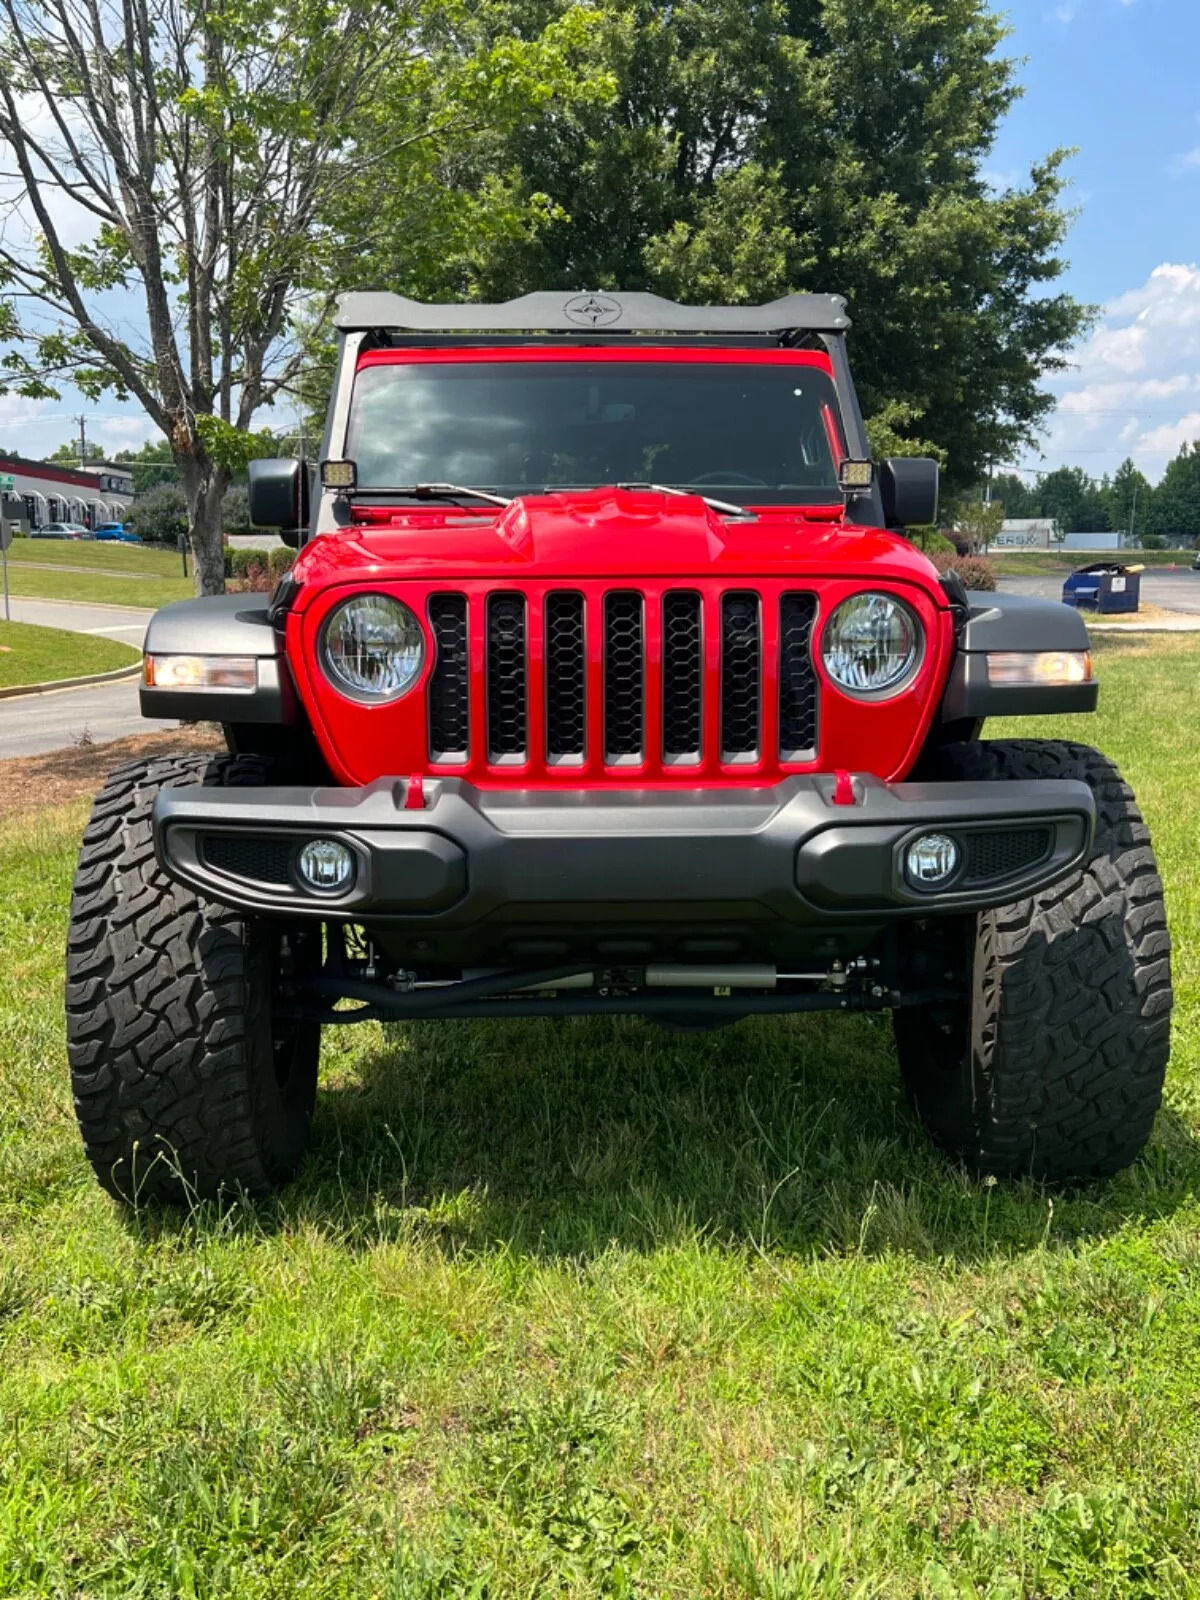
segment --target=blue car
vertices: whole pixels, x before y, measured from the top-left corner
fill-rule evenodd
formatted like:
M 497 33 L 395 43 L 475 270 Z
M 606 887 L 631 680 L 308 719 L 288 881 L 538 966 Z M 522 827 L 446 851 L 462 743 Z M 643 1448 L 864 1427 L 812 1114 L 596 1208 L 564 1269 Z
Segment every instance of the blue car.
M 122 524 L 115 522 L 97 524 L 95 531 L 95 540 L 104 541 L 130 543 L 142 543 L 141 538 Z

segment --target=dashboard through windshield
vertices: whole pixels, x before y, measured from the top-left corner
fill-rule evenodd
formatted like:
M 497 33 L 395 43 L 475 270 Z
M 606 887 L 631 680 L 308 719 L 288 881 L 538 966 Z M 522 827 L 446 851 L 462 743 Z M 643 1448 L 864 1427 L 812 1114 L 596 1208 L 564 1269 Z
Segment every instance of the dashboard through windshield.
M 836 397 L 829 375 L 812 365 L 606 360 L 422 362 L 367 365 L 355 375 L 346 454 L 357 463 L 357 482 L 364 489 L 381 490 L 420 483 L 461 483 L 508 496 L 636 481 L 654 481 L 758 505 L 838 503 Z

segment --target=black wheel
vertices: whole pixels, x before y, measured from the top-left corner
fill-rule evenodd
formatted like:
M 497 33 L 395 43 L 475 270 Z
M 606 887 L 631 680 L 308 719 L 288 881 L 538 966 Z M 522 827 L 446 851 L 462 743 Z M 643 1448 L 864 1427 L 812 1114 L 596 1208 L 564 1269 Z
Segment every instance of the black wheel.
M 978 1173 L 1065 1181 L 1109 1175 L 1134 1161 L 1149 1137 L 1160 1101 L 1169 1051 L 1172 998 L 1169 943 L 1162 888 L 1146 828 L 1130 790 L 1111 761 L 1084 745 L 1036 741 L 954 744 L 937 753 L 937 777 L 967 780 L 1070 778 L 1086 780 L 1095 794 L 1098 816 L 1093 852 L 1084 866 L 1046 891 L 972 918 L 930 925 L 931 937 L 942 938 L 945 963 L 962 988 L 959 1002 L 895 1012 L 893 1027 L 910 1104 L 936 1143 Z
M 279 980 L 319 960 L 319 930 L 293 930 L 264 919 L 248 919 L 199 897 L 164 874 L 155 857 L 151 826 L 153 802 L 160 788 L 178 786 L 258 786 L 270 780 L 270 765 L 261 758 L 187 756 L 133 763 L 114 771 L 99 795 L 85 832 L 72 897 L 67 958 L 67 1038 L 76 1110 L 87 1154 L 102 1186 L 120 1199 L 185 1201 L 233 1190 L 264 1194 L 292 1176 L 304 1152 L 315 1098 L 320 1025 L 287 1021 L 272 1014 Z

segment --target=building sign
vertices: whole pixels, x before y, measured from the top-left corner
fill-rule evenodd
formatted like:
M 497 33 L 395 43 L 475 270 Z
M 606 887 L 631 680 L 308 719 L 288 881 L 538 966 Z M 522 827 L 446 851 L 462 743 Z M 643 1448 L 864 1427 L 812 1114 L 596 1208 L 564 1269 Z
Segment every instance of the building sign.
M 11 474 L 0 473 L 0 493 L 12 493 L 15 489 L 15 476 Z

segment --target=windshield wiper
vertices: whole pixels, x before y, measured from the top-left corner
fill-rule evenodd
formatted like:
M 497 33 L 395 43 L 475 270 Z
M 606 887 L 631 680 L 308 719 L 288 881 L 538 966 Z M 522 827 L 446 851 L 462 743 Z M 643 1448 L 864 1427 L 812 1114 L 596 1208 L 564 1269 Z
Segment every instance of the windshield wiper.
M 353 497 L 370 496 L 400 496 L 419 499 L 449 499 L 473 498 L 503 507 L 512 503 L 510 499 L 482 489 L 445 483 L 420 483 L 406 486 L 357 488 L 350 492 Z
M 710 508 L 720 513 L 755 520 L 758 514 L 750 509 L 704 495 L 695 489 L 649 482 L 620 482 L 615 487 L 628 490 L 639 490 L 662 493 L 670 495 L 698 497 Z

